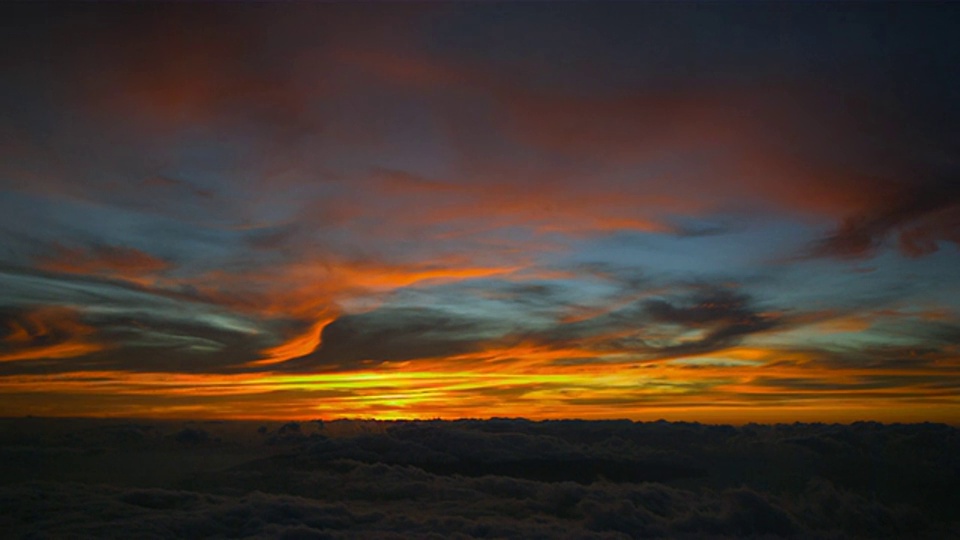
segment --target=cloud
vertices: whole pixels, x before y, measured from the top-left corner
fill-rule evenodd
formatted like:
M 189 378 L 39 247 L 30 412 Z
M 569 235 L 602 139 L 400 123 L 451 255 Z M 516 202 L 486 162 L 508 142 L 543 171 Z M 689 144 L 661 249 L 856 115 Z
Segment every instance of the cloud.
M 81 321 L 77 311 L 66 307 L 45 307 L 29 310 L 8 308 L 0 312 L 0 362 L 50 360 L 83 356 L 102 350 L 107 346 L 96 337 L 96 328 Z
M 800 391 L 804 382 L 874 399 L 891 415 L 908 399 L 947 399 L 924 379 L 938 372 L 952 385 L 956 328 L 887 324 L 862 312 L 865 299 L 882 289 L 884 302 L 908 304 L 940 297 L 936 250 L 958 242 L 955 133 L 953 6 L 873 8 L 682 6 L 380 6 L 375 13 L 352 5 L 131 7 L 127 6 L 11 6 L 0 61 L 4 68 L 0 222 L 0 301 L 17 325 L 49 329 L 4 345 L 3 385 L 34 410 L 45 400 L 69 411 L 121 410 L 169 414 L 190 406 L 233 416 L 254 402 L 263 414 L 284 415 L 282 399 L 304 413 L 442 415 L 518 412 L 541 416 L 675 413 L 708 406 L 753 411 L 811 401 L 804 413 L 826 416 L 826 403 Z M 835 260 L 864 260 L 894 245 L 910 258 L 911 283 L 850 285 Z M 848 316 L 830 329 L 805 324 L 803 311 L 817 301 Z M 784 254 L 776 268 L 760 253 Z M 898 274 L 878 258 L 878 274 Z M 754 383 L 780 378 L 783 389 Z M 929 414 L 956 414 L 953 406 Z
M 278 308 L 255 304 L 239 309 L 206 293 L 189 294 L 67 274 L 3 273 L 16 286 L 5 289 L 41 305 L 54 306 L 66 299 L 85 306 L 71 316 L 89 332 L 66 342 L 98 348 L 71 357 L 55 357 L 38 336 L 31 345 L 8 343 L 6 348 L 19 358 L 45 358 L 43 362 L 5 362 L 0 387 L 17 397 L 5 402 L 9 410 L 49 411 L 51 396 L 71 395 L 70 410 L 173 416 L 201 408 L 234 417 L 250 406 L 271 417 L 286 415 L 291 408 L 310 414 L 457 416 L 525 414 L 538 417 L 610 414 L 688 418 L 693 414 L 719 414 L 725 419 L 790 412 L 804 418 L 836 419 L 823 402 L 866 403 L 884 414 L 909 414 L 904 403 L 920 409 L 941 403 L 940 415 L 949 415 L 957 331 L 940 313 L 877 317 L 859 342 L 848 342 L 844 334 L 798 346 L 794 336 L 826 315 L 783 314 L 741 288 L 718 283 L 676 283 L 635 280 L 589 268 L 591 286 L 603 287 L 603 298 L 591 295 L 587 306 L 569 278 L 531 282 L 482 278 L 466 286 L 455 280 L 423 281 L 399 268 L 395 278 L 370 268 L 370 280 L 408 280 L 413 286 L 403 294 L 388 296 L 374 309 L 357 313 L 329 313 L 311 328 L 310 309 L 326 306 L 324 297 L 277 299 Z M 300 317 L 289 317 L 286 311 L 298 301 L 305 302 Z M 330 299 L 342 286 L 323 279 L 320 284 L 332 286 Z M 433 299 L 424 310 L 423 294 Z M 24 301 L 11 296 L 11 306 Z
M 104 119 L 124 135 L 148 135 L 179 149 L 178 135 L 195 129 L 221 159 L 213 175 L 205 159 L 189 159 L 193 174 L 170 175 L 177 152 L 147 144 L 149 159 L 123 155 L 109 182 L 85 177 L 82 188 L 70 187 L 73 176 L 61 171 L 61 185 L 94 198 L 111 196 L 108 190 L 85 189 L 92 185 L 126 186 L 134 179 L 155 191 L 206 194 L 230 183 L 250 199 L 285 198 L 288 188 L 327 210 L 344 212 L 355 227 L 385 220 L 380 234 L 428 228 L 468 235 L 479 228 L 524 227 L 573 235 L 621 230 L 690 233 L 674 225 L 676 215 L 696 217 L 742 205 L 772 206 L 834 220 L 878 209 L 875 194 L 899 183 L 916 184 L 913 178 L 877 179 L 870 174 L 877 161 L 888 161 L 888 147 L 910 143 L 902 155 L 913 158 L 911 135 L 935 130 L 906 112 L 920 96 L 908 95 L 902 104 L 856 78 L 883 77 L 881 66 L 925 80 L 939 77 L 937 60 L 918 68 L 901 33 L 890 32 L 889 53 L 878 62 L 863 62 L 855 53 L 861 44 L 852 22 L 796 8 L 797 26 L 781 30 L 807 47 L 794 50 L 766 34 L 758 20 L 782 21 L 785 12 L 745 13 L 722 5 L 708 11 L 742 21 L 765 46 L 744 49 L 730 32 L 681 9 L 617 7 L 627 20 L 653 20 L 637 15 L 648 10 L 676 23 L 677 35 L 648 30 L 676 47 L 652 47 L 613 16 L 565 8 L 549 19 L 569 41 L 552 36 L 532 44 L 519 29 L 537 8 L 511 8 L 502 19 L 513 61 L 471 51 L 465 44 L 494 40 L 489 27 L 477 25 L 431 38 L 455 47 L 430 46 L 418 32 L 422 22 L 436 16 L 441 27 L 458 27 L 462 17 L 484 17 L 485 7 L 448 11 L 405 6 L 365 15 L 348 6 L 298 6 L 272 11 L 268 30 L 259 25 L 262 14 L 253 8 L 232 11 L 228 23 L 211 33 L 203 21 L 221 18 L 223 9 L 212 6 L 193 13 L 171 5 L 152 18 L 131 9 L 119 9 L 109 21 L 82 10 L 56 16 L 63 32 L 54 41 L 38 30 L 50 13 L 22 8 L 19 39 L 43 54 L 56 78 L 70 81 L 71 96 L 53 92 L 45 107 Z M 348 150 L 363 156 L 373 148 L 396 146 L 397 130 L 387 118 L 406 118 L 412 109 L 432 127 L 427 138 L 452 166 L 407 170 L 387 158 L 363 160 L 367 168 L 321 166 L 342 149 L 336 141 L 351 140 Z M 328 172 L 357 184 L 370 170 L 383 184 L 344 195 L 326 192 Z M 869 247 L 853 230 L 825 243 L 817 253 L 862 252 Z M 910 253 L 927 253 L 931 234 L 921 230 L 904 238 Z M 702 35 L 701 26 L 724 37 L 722 48 L 678 37 Z M 30 87 L 29 63 L 11 58 L 17 82 Z M 259 158 L 241 159 L 212 141 L 224 138 Z M 80 130 L 61 144 L 70 148 L 90 144 L 107 155 Z M 888 28 L 889 22 L 868 11 L 852 10 L 873 27 Z M 415 206 L 388 204 L 397 193 L 420 200 Z M 152 202 L 135 194 L 123 198 L 124 207 Z M 69 156 L 83 171 L 97 168 L 74 153 Z M 570 28 L 585 18 L 598 21 L 596 29 Z M 605 56 L 607 64 L 585 60 L 586 49 Z M 936 31 L 921 34 L 934 46 L 946 38 Z M 39 107 L 32 103 L 17 114 L 29 119 Z M 121 46 L 134 34 L 142 44 L 134 48 Z M 388 100 L 375 89 L 387 86 L 395 95 Z M 923 16 L 908 18 L 912 29 L 923 23 Z M 182 201 L 166 201 L 163 206 L 173 211 Z M 256 211 L 238 201 L 237 212 Z M 783 74 L 784 65 L 795 66 L 797 73 Z M 876 115 L 887 106 L 896 114 Z M 208 214 L 224 207 L 204 206 Z
M 229 537 L 408 538 L 413 537 L 516 538 L 571 536 L 602 539 L 643 537 L 658 538 L 868 538 L 884 536 L 950 537 L 956 532 L 958 429 L 942 424 L 795 424 L 728 426 L 659 422 L 533 422 L 518 420 L 398 423 L 334 421 L 310 427 L 311 435 L 278 451 L 254 433 L 257 423 L 205 423 L 202 427 L 226 437 L 219 449 L 242 461 L 226 468 L 202 446 L 172 443 L 170 435 L 184 431 L 182 421 L 133 426 L 87 420 L 81 437 L 70 436 L 80 421 L 7 419 L 16 423 L 16 436 L 36 439 L 3 439 L 4 467 L 28 471 L 0 487 L 6 533 L 21 536 L 76 536 Z M 563 480 L 581 473 L 570 465 L 585 457 L 630 460 L 640 455 L 700 464 L 707 469 L 707 476 L 657 482 L 598 477 L 579 483 Z M 556 478 L 534 479 L 497 474 L 493 467 L 480 476 L 428 472 L 472 455 L 492 466 L 500 459 L 537 460 L 545 453 L 559 459 L 548 468 Z M 114 475 L 118 469 L 149 466 L 161 462 L 197 466 L 147 480 Z M 35 480 L 56 459 L 84 469 L 64 468 L 56 482 Z M 147 437 L 118 443 L 112 436 L 134 427 Z
M 658 358 L 700 354 L 732 347 L 749 336 L 775 328 L 779 322 L 777 316 L 756 311 L 748 295 L 712 285 L 697 287 L 690 293 L 680 286 L 673 289 L 678 295 L 647 299 L 653 292 L 645 291 L 637 295 L 640 299 L 621 305 L 571 309 L 572 299 L 564 288 L 552 285 L 536 286 L 489 282 L 466 290 L 480 295 L 470 313 L 453 308 L 383 307 L 366 313 L 341 316 L 323 327 L 317 350 L 286 367 L 305 369 L 327 366 L 349 369 L 389 362 L 418 361 L 506 351 L 523 344 L 535 344 L 543 349 L 579 351 L 571 354 L 633 353 L 639 358 Z M 495 315 L 505 302 L 511 311 L 506 320 Z
M 951 180 L 925 181 L 910 183 L 889 192 L 887 198 L 866 212 L 847 217 L 839 228 L 816 243 L 811 252 L 811 256 L 824 256 L 855 259 L 866 258 L 874 255 L 883 242 L 892 236 L 897 238 L 897 246 L 905 256 L 918 257 L 938 251 L 938 242 L 949 242 L 960 245 L 960 184 Z
M 783 322 L 777 313 L 758 311 L 751 296 L 720 285 L 650 284 L 650 290 L 641 292 L 632 301 L 606 309 L 586 312 L 577 317 L 561 320 L 546 330 L 531 332 L 529 336 L 546 345 L 561 345 L 579 344 L 585 352 L 600 353 L 608 352 L 635 353 L 633 360 L 692 356 L 733 347 L 749 336 L 772 330 Z
M 137 281 L 170 269 L 172 264 L 138 249 L 122 246 L 96 245 L 87 248 L 66 246 L 55 243 L 52 247 L 53 253 L 36 261 L 36 267 L 44 271 L 91 275 L 102 277 L 112 277 Z
M 58 71 L 82 89 L 67 103 L 90 110 L 93 117 L 140 118 L 174 131 L 194 126 L 216 135 L 254 130 L 259 137 L 241 140 L 267 156 L 282 152 L 285 168 L 266 156 L 253 165 L 263 181 L 231 180 L 271 198 L 278 184 L 329 203 L 328 193 L 314 193 L 306 179 L 326 176 L 308 156 L 279 151 L 307 140 L 323 151 L 333 139 L 358 130 L 375 139 L 391 139 L 391 127 L 357 110 L 345 120 L 318 104 L 324 102 L 381 101 L 367 78 L 396 89 L 415 103 L 440 95 L 421 111 L 455 142 L 467 133 L 474 144 L 455 148 L 451 160 L 458 165 L 440 179 L 377 161 L 368 167 L 385 180 L 372 201 L 367 191 L 335 197 L 337 207 L 355 209 L 354 225 L 387 218 L 386 232 L 415 227 L 466 229 L 520 226 L 570 234 L 626 229 L 666 232 L 675 230 L 670 214 L 694 215 L 745 202 L 771 203 L 794 210 L 842 218 L 871 204 L 873 190 L 891 184 L 832 164 L 832 146 L 850 147 L 853 162 L 869 161 L 875 148 L 861 149 L 860 126 L 845 125 L 849 115 L 835 115 L 836 102 L 823 97 L 822 58 L 809 51 L 801 57 L 814 65 L 794 81 L 776 81 L 776 67 L 798 54 L 776 42 L 757 55 L 738 49 L 697 46 L 650 50 L 617 24 L 614 35 L 573 32 L 571 42 L 511 43 L 531 56 L 516 59 L 525 65 L 551 43 L 564 51 L 580 40 L 607 53 L 617 34 L 652 58 L 649 76 L 670 75 L 666 88 L 648 84 L 638 74 L 620 81 L 612 95 L 583 81 L 583 58 L 552 69 L 579 82 L 570 93 L 530 77 L 510 77 L 512 67 L 493 57 L 458 59 L 424 46 L 416 36 L 417 23 L 434 11 L 404 7 L 383 12 L 349 33 L 341 29 L 359 16 L 350 7 L 302 8 L 272 12 L 271 30 L 260 29 L 257 10 L 238 10 L 228 24 L 211 34 L 200 20 L 218 18 L 221 9 L 211 7 L 189 17 L 177 7 L 164 8 L 162 17 L 148 18 L 132 9 L 117 13 L 118 27 L 85 13 L 65 23 L 65 36 L 83 36 L 46 43 L 30 24 L 25 33 L 38 48 L 65 54 L 48 54 Z M 421 199 L 414 212 L 399 204 L 383 216 L 384 197 L 398 192 Z M 133 175 L 161 192 L 173 187 L 157 169 L 171 169 L 165 165 Z M 721 55 L 732 73 L 760 71 L 744 80 L 707 69 L 712 55 Z M 856 39 L 831 32 L 805 17 L 801 27 L 843 43 Z M 701 24 L 693 14 L 665 14 L 687 32 Z M 484 152 L 499 139 L 521 143 L 515 152 Z M 479 125 L 461 111 L 482 106 L 492 120 Z M 828 141 L 810 129 L 811 118 L 836 129 Z M 490 29 L 474 28 L 463 36 L 443 35 L 441 42 L 476 39 Z M 208 193 L 211 188 L 193 188 L 189 178 L 174 177 L 186 193 Z M 143 41 L 136 49 L 118 46 L 132 31 Z M 397 115 L 412 104 L 390 101 L 382 107 Z M 673 61 L 701 67 L 705 71 L 666 69 Z M 124 89 L 120 99 L 104 100 L 106 86 Z M 90 66 L 111 66 L 97 77 L 83 77 Z M 306 19 L 329 29 L 320 41 Z M 514 24 L 528 15 L 518 7 L 509 18 Z M 336 171 L 357 184 L 357 171 Z M 927 243 L 920 238 L 909 243 L 915 253 Z M 124 203 L 150 202 L 134 195 Z M 208 178 L 201 165 L 193 176 Z M 872 24 L 887 25 L 864 12 Z M 569 33 L 569 21 L 555 21 Z
M 645 312 L 654 322 L 680 325 L 689 328 L 706 330 L 706 335 L 693 341 L 664 347 L 660 349 L 664 355 L 701 353 L 733 346 L 746 336 L 774 328 L 778 323 L 777 316 L 756 312 L 751 305 L 751 298 L 744 294 L 722 289 L 708 289 L 696 294 L 687 305 L 678 306 L 663 300 L 649 300 L 644 305 Z
M 211 191 L 198 187 L 187 181 L 175 178 L 160 176 L 149 178 L 143 181 L 142 186 L 149 188 L 155 188 L 159 190 L 167 190 L 199 198 L 211 198 L 213 195 Z
M 475 350 L 480 347 L 489 332 L 480 321 L 475 321 L 436 310 L 419 308 L 384 308 L 365 314 L 341 316 L 323 328 L 319 348 L 303 360 L 323 366 L 336 366 L 341 369 L 354 369 L 361 366 L 391 361 L 399 361 L 452 356 Z
M 8 320 L 11 355 L 53 359 L 73 357 L 68 360 L 47 364 L 46 370 L 56 365 L 58 370 L 122 368 L 149 372 L 166 364 L 166 371 L 186 368 L 190 371 L 219 368 L 252 359 L 276 337 L 270 334 L 271 327 L 254 317 L 235 313 L 190 294 L 93 275 L 6 269 L 0 272 L 0 280 L 7 285 L 0 302 L 10 310 Z M 37 369 L 23 364 L 25 370 Z

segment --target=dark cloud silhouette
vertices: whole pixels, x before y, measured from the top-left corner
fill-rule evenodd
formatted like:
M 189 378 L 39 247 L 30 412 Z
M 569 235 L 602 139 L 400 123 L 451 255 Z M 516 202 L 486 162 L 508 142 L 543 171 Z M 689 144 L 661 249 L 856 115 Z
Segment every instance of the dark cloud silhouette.
M 817 243 L 811 251 L 811 255 L 857 259 L 871 257 L 888 238 L 895 237 L 897 247 L 906 256 L 917 257 L 938 251 L 940 242 L 952 243 L 960 247 L 960 184 L 953 178 L 940 180 L 905 183 L 898 187 L 886 190 L 876 205 L 862 213 L 848 216 L 837 229 Z
M 758 313 L 752 305 L 752 299 L 747 295 L 729 290 L 709 288 L 696 294 L 685 304 L 676 305 L 664 300 L 651 300 L 643 304 L 645 313 L 655 322 L 675 324 L 689 328 L 706 330 L 706 335 L 692 342 L 663 347 L 659 350 L 663 355 L 699 353 L 729 347 L 748 335 L 768 330 L 775 327 L 779 322 L 777 316 Z
M 32 309 L 12 308 L 0 309 L 0 362 L 45 360 L 80 356 L 98 351 L 106 347 L 104 341 L 96 335 L 96 330 L 82 320 L 79 311 L 64 307 L 39 307 Z
M 156 176 L 147 179 L 142 182 L 143 186 L 149 189 L 154 189 L 164 191 L 172 191 L 177 195 L 181 195 L 185 194 L 189 196 L 201 198 L 211 198 L 213 195 L 212 191 L 197 186 L 190 182 L 181 179 L 164 176 Z
M 775 328 L 781 321 L 778 316 L 758 311 L 750 295 L 720 286 L 708 284 L 674 286 L 676 295 L 630 302 L 618 309 L 600 311 L 577 307 L 567 292 L 557 286 L 509 285 L 499 288 L 488 284 L 482 289 L 484 298 L 505 302 L 516 310 L 516 322 L 509 326 L 498 320 L 476 317 L 452 310 L 416 308 L 381 308 L 367 313 L 341 316 L 323 329 L 319 349 L 285 367 L 296 370 L 308 365 L 346 369 L 385 362 L 446 357 L 526 341 L 534 341 L 552 349 L 576 345 L 599 351 L 629 351 L 652 358 L 697 354 L 730 347 L 748 336 Z M 546 315 L 548 322 L 523 320 L 523 314 Z M 656 343 L 644 337 L 655 325 L 660 336 Z M 684 339 L 686 333 L 700 331 L 703 336 L 693 340 Z M 623 288 L 637 286 L 635 281 L 620 283 Z M 626 330 L 632 337 L 622 337 Z
M 347 369 L 390 361 L 443 357 L 475 350 L 484 340 L 488 332 L 483 322 L 435 309 L 420 309 L 386 308 L 363 314 L 342 316 L 323 329 L 320 347 L 303 361 Z
M 0 368 L 28 373 L 49 370 L 58 364 L 65 371 L 100 369 L 121 369 L 135 371 L 182 369 L 190 372 L 227 370 L 259 357 L 260 351 L 271 343 L 290 321 L 261 322 L 258 317 L 233 313 L 190 291 L 139 284 L 123 279 L 93 275 L 6 269 L 0 275 L 15 283 L 17 291 L 6 291 L 14 298 L 6 300 L 14 305 L 21 303 L 16 294 L 30 300 L 31 309 L 6 307 L 0 314 L 6 335 L 1 346 L 7 349 L 5 356 L 18 357 L 48 360 L 44 367 L 25 363 Z M 63 304 L 77 306 L 73 308 L 58 307 Z
M 718 426 L 686 423 L 611 421 L 531 421 L 507 419 L 447 422 L 384 422 L 340 421 L 262 426 L 264 431 L 304 436 L 280 447 L 259 435 L 257 423 L 229 422 L 132 424 L 100 420 L 7 419 L 0 423 L 0 500 L 4 533 L 14 537 L 287 538 L 711 538 L 799 539 L 804 538 L 950 538 L 960 532 L 955 511 L 960 480 L 960 430 L 941 424 L 801 424 Z M 664 476 L 656 482 L 618 474 L 614 468 L 588 479 L 578 466 L 600 458 L 624 464 L 640 459 L 696 463 L 705 468 L 704 476 Z M 139 477 L 130 472 L 166 463 L 169 472 Z M 488 466 L 473 472 L 454 466 L 467 464 Z M 507 458 L 530 468 L 510 470 Z M 210 434 L 198 445 L 192 433 Z
M 750 335 L 774 329 L 785 322 L 778 314 L 760 311 L 751 296 L 724 286 L 711 284 L 660 286 L 649 284 L 654 292 L 666 289 L 674 294 L 659 295 L 652 299 L 640 299 L 621 308 L 602 312 L 594 316 L 569 322 L 559 322 L 550 328 L 532 335 L 545 344 L 585 343 L 587 347 L 598 352 L 610 351 L 631 352 L 648 359 L 700 354 L 731 347 Z M 697 338 L 689 338 L 690 332 L 697 332 Z

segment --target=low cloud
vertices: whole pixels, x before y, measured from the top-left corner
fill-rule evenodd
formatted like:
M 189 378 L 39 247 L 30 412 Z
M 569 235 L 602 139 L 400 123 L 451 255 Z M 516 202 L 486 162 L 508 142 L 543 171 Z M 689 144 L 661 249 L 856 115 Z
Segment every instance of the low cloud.
M 270 538 L 541 538 L 568 537 L 604 539 L 653 538 L 767 539 L 904 537 L 943 538 L 957 534 L 959 430 L 942 424 L 884 425 L 875 423 L 718 426 L 685 423 L 610 421 L 533 422 L 507 419 L 448 422 L 334 422 L 299 424 L 296 437 L 280 448 L 270 441 L 287 426 L 246 423 L 193 423 L 127 424 L 105 421 L 7 420 L 0 434 L 1 469 L 17 469 L 0 488 L 5 533 L 15 536 L 200 538 L 205 537 Z M 590 459 L 621 463 L 694 463 L 705 469 L 701 476 L 663 476 L 655 482 L 604 472 L 591 476 L 576 467 Z M 122 472 L 150 467 L 159 461 L 180 465 L 170 474 L 124 476 Z M 509 467 L 511 462 L 549 468 L 549 476 Z M 51 478 L 47 467 L 59 462 L 60 479 Z M 467 473 L 466 465 L 488 467 L 477 474 Z M 198 445 L 192 434 L 211 432 Z M 226 461 L 209 461 L 214 450 Z M 240 458 L 241 462 L 225 468 L 222 463 Z

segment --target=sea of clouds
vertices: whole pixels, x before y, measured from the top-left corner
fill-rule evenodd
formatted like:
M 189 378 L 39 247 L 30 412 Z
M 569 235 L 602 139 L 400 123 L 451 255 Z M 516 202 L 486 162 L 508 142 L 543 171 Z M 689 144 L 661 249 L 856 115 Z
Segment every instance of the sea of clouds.
M 686 423 L 610 421 L 531 421 L 510 419 L 407 422 L 346 421 L 285 423 L 26 419 L 0 419 L 0 530 L 10 538 L 412 538 L 960 538 L 960 429 L 941 424 L 815 424 L 716 426 Z

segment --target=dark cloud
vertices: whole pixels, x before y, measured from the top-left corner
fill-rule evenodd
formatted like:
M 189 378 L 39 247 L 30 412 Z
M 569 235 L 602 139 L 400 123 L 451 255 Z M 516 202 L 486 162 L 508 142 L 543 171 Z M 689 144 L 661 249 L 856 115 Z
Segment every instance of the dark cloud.
M 288 365 L 291 369 L 301 369 L 308 365 L 345 369 L 391 361 L 438 358 L 532 341 L 550 348 L 577 346 L 599 351 L 633 352 L 648 358 L 698 354 L 733 346 L 748 336 L 772 329 L 780 323 L 779 317 L 758 311 L 750 295 L 714 285 L 696 285 L 690 293 L 681 285 L 679 295 L 629 302 L 626 306 L 602 309 L 577 307 L 573 297 L 564 289 L 549 285 L 507 285 L 500 287 L 485 287 L 481 296 L 511 305 L 510 320 L 516 320 L 515 324 L 505 325 L 500 321 L 468 315 L 447 309 L 403 308 L 381 308 L 368 313 L 342 316 L 323 329 L 320 347 L 312 354 Z M 685 336 L 696 331 L 702 335 L 692 341 Z M 645 337 L 655 328 L 657 340 Z M 565 313 L 586 313 L 567 319 Z
M 779 316 L 759 311 L 750 295 L 718 285 L 702 285 L 669 287 L 677 292 L 673 295 L 636 301 L 622 308 L 600 314 L 592 318 L 559 324 L 537 336 L 545 342 L 570 343 L 585 339 L 595 351 L 607 351 L 634 352 L 647 358 L 655 358 L 699 354 L 726 348 L 737 344 L 748 336 L 774 329 L 783 322 Z M 690 332 L 697 332 L 697 337 L 690 339 Z
M 907 389 L 918 386 L 925 387 L 934 383 L 944 383 L 944 377 L 955 379 L 960 383 L 960 372 L 952 377 L 946 374 L 930 375 L 867 375 L 850 378 L 844 382 L 813 376 L 804 378 L 790 377 L 757 377 L 751 382 L 760 387 L 770 387 L 788 391 L 792 390 L 805 391 L 823 391 L 830 392 L 836 396 L 838 392 L 853 396 L 855 391 L 864 391 L 894 389 Z M 931 393 L 922 388 L 917 388 L 916 396 L 930 395 Z
M 835 369 L 861 368 L 879 371 L 888 370 L 914 370 L 918 371 L 943 369 L 942 376 L 948 377 L 953 375 L 950 366 L 957 335 L 955 329 L 941 329 L 938 324 L 932 324 L 933 328 L 925 328 L 925 324 L 901 323 L 906 331 L 899 334 L 901 342 L 896 344 L 864 344 L 860 346 L 841 345 L 797 348 L 796 351 L 808 358 L 808 367 Z M 941 334 L 936 337 L 931 337 L 932 333 Z M 910 332 L 911 326 L 914 332 Z
M 59 295 L 70 301 L 77 303 L 118 301 L 123 298 L 156 297 L 155 301 L 160 302 L 182 301 L 204 303 L 211 303 L 210 299 L 198 294 L 196 290 L 188 286 L 173 286 L 169 288 L 140 284 L 134 281 L 119 279 L 115 276 L 67 273 L 0 264 L 0 277 L 14 285 L 0 298 L 24 303 L 49 304 Z
M 881 245 L 891 237 L 896 239 L 897 247 L 906 256 L 917 257 L 938 251 L 940 241 L 960 245 L 960 182 L 952 178 L 936 181 L 924 181 L 905 183 L 896 189 L 888 190 L 875 206 L 862 213 L 847 217 L 837 229 L 821 240 L 812 249 L 810 255 L 856 259 L 872 257 Z
M 276 342 L 279 333 L 289 321 L 281 320 L 263 322 L 254 316 L 238 315 L 194 295 L 180 291 L 139 285 L 129 281 L 106 277 L 8 269 L 0 273 L 0 279 L 10 284 L 9 289 L 0 295 L 0 306 L 6 306 L 2 313 L 6 335 L 2 346 L 7 349 L 3 356 L 25 360 L 46 360 L 41 364 L 21 362 L 0 367 L 6 372 L 39 372 L 102 369 L 120 369 L 134 371 L 220 371 L 259 358 L 259 352 Z
M 555 311 L 569 305 L 572 301 L 568 290 L 555 283 L 543 282 L 530 282 L 526 283 L 484 283 L 477 292 L 484 297 L 511 304 L 515 304 L 519 309 L 544 309 Z
M 737 344 L 748 336 L 770 330 L 782 323 L 779 317 L 759 311 L 750 295 L 715 285 L 678 286 L 679 292 L 672 296 L 628 302 L 625 306 L 601 309 L 578 307 L 569 292 L 556 286 L 507 284 L 501 287 L 484 287 L 483 297 L 506 303 L 511 306 L 510 324 L 444 309 L 406 308 L 381 308 L 368 313 L 342 316 L 324 328 L 319 348 L 310 355 L 284 366 L 291 369 L 303 369 L 307 366 L 346 369 L 392 361 L 439 358 L 527 342 L 535 342 L 549 348 L 580 347 L 599 352 L 632 352 L 643 358 L 675 357 L 724 349 Z M 638 283 L 620 283 L 620 287 L 634 287 Z M 690 332 L 698 332 L 699 338 L 689 339 Z
M 720 223 L 694 223 L 686 223 L 677 225 L 674 231 L 675 235 L 681 238 L 695 238 L 727 234 L 736 230 L 728 224 Z
M 619 265 L 601 262 L 590 262 L 572 265 L 570 270 L 590 276 L 599 278 L 616 284 L 621 287 L 624 294 L 638 291 L 651 286 L 655 283 L 643 268 Z
M 725 348 L 737 343 L 746 336 L 774 328 L 779 322 L 776 316 L 764 314 L 756 311 L 749 296 L 738 292 L 720 289 L 708 289 L 694 295 L 687 303 L 678 305 L 662 300 L 652 300 L 644 303 L 645 312 L 653 322 L 674 324 L 693 329 L 705 329 L 706 333 L 703 337 L 692 342 L 668 346 L 661 349 L 662 354 L 690 354 Z
M 14 309 L 6 308 L 0 312 L 0 341 L 7 344 L 23 341 L 28 343 L 39 338 L 55 343 L 69 339 L 73 336 L 60 328 L 50 328 L 49 317 L 32 314 L 23 309 Z M 59 311 L 66 317 L 75 317 L 76 313 L 64 309 Z
M 164 191 L 169 192 L 173 195 L 182 198 L 186 196 L 201 198 L 206 199 L 213 197 L 213 193 L 211 190 L 199 187 L 190 182 L 181 179 L 163 176 L 157 176 L 146 179 L 142 182 L 142 186 L 150 190 Z
M 380 422 L 338 421 L 300 426 L 301 439 L 280 449 L 270 445 L 255 423 L 166 423 L 135 424 L 88 420 L 7 419 L 0 423 L 0 471 L 15 470 L 0 487 L 4 532 L 14 537 L 287 538 L 588 538 L 592 539 L 663 538 L 948 538 L 960 531 L 954 510 L 958 500 L 960 431 L 941 424 L 800 424 L 717 426 L 685 423 L 610 421 L 533 422 L 507 419 L 447 422 Z M 706 476 L 640 481 L 611 473 L 576 482 L 565 480 L 583 473 L 573 466 L 588 457 L 612 460 L 656 459 L 697 463 L 707 468 Z M 492 467 L 506 459 L 543 460 L 544 452 L 554 458 L 551 478 L 532 478 Z M 473 455 L 491 467 L 482 474 L 448 474 L 442 468 Z M 188 431 L 215 434 L 219 442 L 179 443 L 175 438 Z M 116 474 L 161 464 L 176 465 L 169 473 L 143 476 Z M 59 479 L 44 480 L 46 468 L 66 460 Z M 280 432 L 279 422 L 260 430 Z
M 340 369 L 351 369 L 366 365 L 374 365 L 387 361 L 399 361 L 415 359 L 444 357 L 476 350 L 485 339 L 488 331 L 481 321 L 435 309 L 417 308 L 383 308 L 369 313 L 342 316 L 325 327 L 322 332 L 320 347 L 310 355 L 298 361 L 317 367 L 336 367 Z
M 63 307 L 44 307 L 31 309 L 6 307 L 0 310 L 0 362 L 47 360 L 80 356 L 94 352 L 104 348 L 104 342 L 96 333 L 95 328 L 82 321 L 79 312 L 74 309 Z

